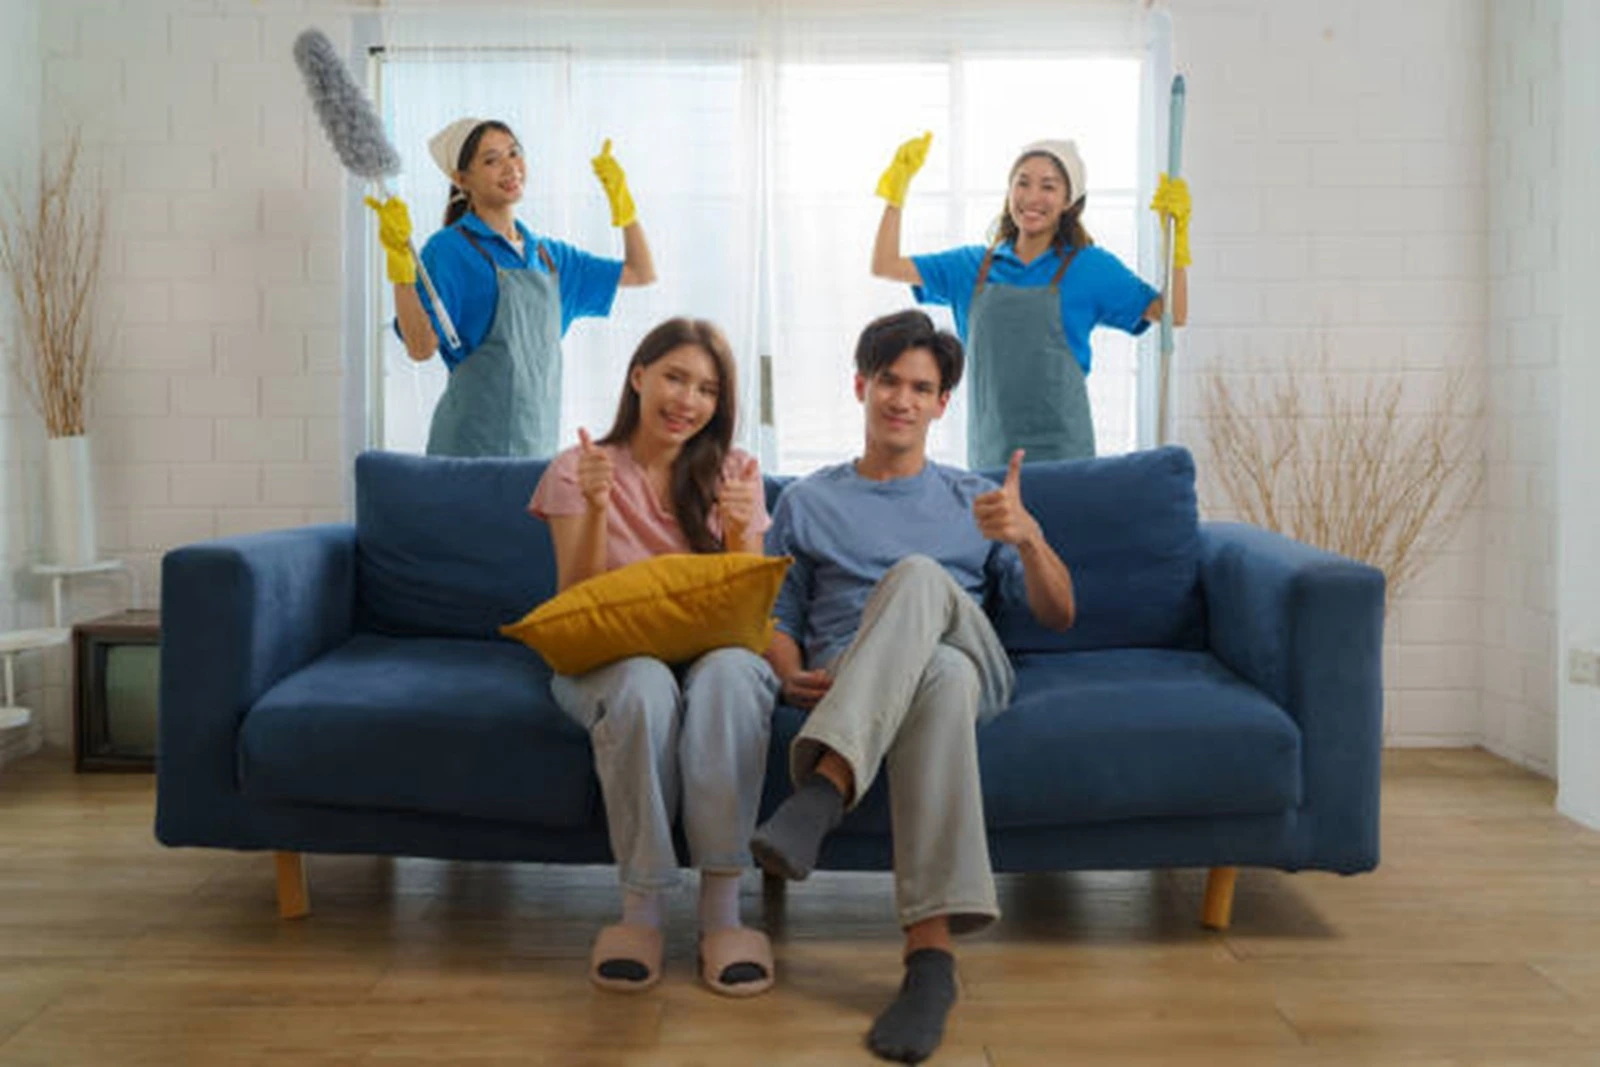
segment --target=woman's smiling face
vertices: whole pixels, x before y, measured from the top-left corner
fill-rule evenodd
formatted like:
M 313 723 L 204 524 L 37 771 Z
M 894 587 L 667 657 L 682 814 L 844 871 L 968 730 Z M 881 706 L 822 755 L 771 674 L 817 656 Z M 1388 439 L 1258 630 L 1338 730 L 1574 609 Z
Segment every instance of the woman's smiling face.
M 526 173 L 526 163 L 520 143 L 500 129 L 490 128 L 483 132 L 471 161 L 465 170 L 458 172 L 458 185 L 468 193 L 475 207 L 494 208 L 518 202 L 522 196 Z
M 715 413 L 722 387 L 716 361 L 698 344 L 684 344 L 673 349 L 647 365 L 635 367 L 631 373 L 631 382 L 640 399 L 640 422 L 637 432 L 657 443 L 679 448 L 709 423 Z
M 1024 158 L 1013 171 L 1008 196 L 1008 211 L 1021 236 L 1028 237 L 1050 236 L 1055 233 L 1062 215 L 1068 208 L 1072 194 L 1066 176 L 1057 162 L 1044 154 L 1033 154 Z

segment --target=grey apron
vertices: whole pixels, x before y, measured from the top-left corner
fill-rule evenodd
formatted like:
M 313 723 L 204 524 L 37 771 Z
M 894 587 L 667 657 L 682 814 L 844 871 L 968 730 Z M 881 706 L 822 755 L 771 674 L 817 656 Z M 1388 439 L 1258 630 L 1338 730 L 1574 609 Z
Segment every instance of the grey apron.
M 1022 287 L 987 283 L 995 251 L 992 246 L 983 257 L 968 314 L 968 466 L 974 469 L 1005 467 L 1014 449 L 1025 448 L 1027 461 L 1093 457 L 1096 445 L 1084 373 L 1067 344 L 1060 311 L 1060 284 L 1077 251 L 1068 249 L 1049 286 Z
M 451 371 L 446 389 L 434 410 L 426 451 L 429 455 L 551 457 L 557 451 L 562 377 L 559 282 L 553 262 L 542 244 L 535 247 L 548 272 L 501 268 L 469 231 L 458 230 L 493 267 L 499 292 L 490 329 L 483 341 Z

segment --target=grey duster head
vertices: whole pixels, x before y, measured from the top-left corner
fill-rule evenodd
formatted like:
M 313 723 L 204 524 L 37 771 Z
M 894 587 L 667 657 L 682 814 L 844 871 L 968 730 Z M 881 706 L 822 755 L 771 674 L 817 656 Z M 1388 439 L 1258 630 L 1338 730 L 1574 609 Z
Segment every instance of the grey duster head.
M 320 30 L 306 29 L 295 40 L 293 51 L 321 125 L 345 167 L 354 174 L 372 181 L 398 174 L 401 169 L 400 157 L 388 140 L 381 123 L 368 100 L 352 79 L 331 42 Z

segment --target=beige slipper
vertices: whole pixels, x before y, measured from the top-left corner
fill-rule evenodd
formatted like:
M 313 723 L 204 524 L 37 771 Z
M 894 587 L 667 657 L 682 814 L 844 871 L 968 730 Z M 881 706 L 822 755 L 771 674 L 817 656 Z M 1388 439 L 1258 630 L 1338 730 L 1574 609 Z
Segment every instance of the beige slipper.
M 702 980 L 713 992 L 730 997 L 752 997 L 768 991 L 774 984 L 775 968 L 770 940 L 764 932 L 740 926 L 717 929 L 702 936 L 699 951 L 699 962 Z M 755 964 L 765 972 L 765 978 L 748 981 L 724 982 L 721 977 L 728 967 L 738 964 Z
M 654 986 L 660 979 L 663 961 L 664 941 L 660 928 L 642 925 L 612 924 L 601 929 L 592 947 L 590 976 L 595 985 L 611 991 L 641 992 Z M 644 978 L 634 979 L 605 976 L 600 969 L 603 964 L 618 961 L 636 962 L 645 968 L 646 974 Z

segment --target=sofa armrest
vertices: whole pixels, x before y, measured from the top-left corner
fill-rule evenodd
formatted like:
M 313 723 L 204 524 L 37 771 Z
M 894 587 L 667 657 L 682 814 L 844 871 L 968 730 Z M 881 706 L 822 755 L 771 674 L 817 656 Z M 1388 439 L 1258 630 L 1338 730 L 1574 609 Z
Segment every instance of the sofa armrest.
M 1382 656 L 1386 580 L 1380 570 L 1257 527 L 1233 523 L 1203 523 L 1201 572 L 1211 652 L 1225 665 L 1268 695 L 1294 718 L 1302 733 L 1306 862 L 1342 870 L 1364 870 L 1376 865 L 1383 717 Z
M 273 684 L 350 637 L 355 604 L 355 534 L 353 524 L 336 524 L 277 531 L 185 546 L 165 554 L 162 567 L 162 630 L 156 834 L 169 845 L 252 846 L 245 809 L 237 790 L 237 732 L 246 713 Z

